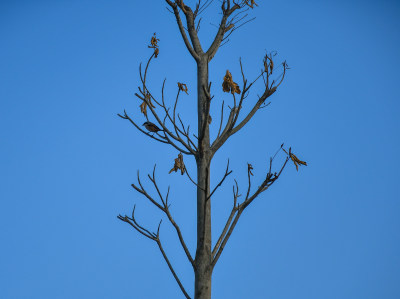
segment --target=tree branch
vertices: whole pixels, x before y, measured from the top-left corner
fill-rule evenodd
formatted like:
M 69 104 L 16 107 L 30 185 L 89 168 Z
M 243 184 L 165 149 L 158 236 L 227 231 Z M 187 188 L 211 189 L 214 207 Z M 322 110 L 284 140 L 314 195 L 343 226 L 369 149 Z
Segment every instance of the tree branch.
M 160 239 L 158 237 L 157 242 L 157 244 L 170 270 L 179 286 L 182 292 L 187 299 L 190 299 L 190 297 L 184 288 L 178 277 L 173 268 L 162 246 Z
M 211 198 L 214 193 L 222 184 L 226 178 L 228 176 L 232 173 L 232 169 L 230 172 L 229 169 L 229 158 L 228 160 L 227 167 L 224 175 L 220 182 L 219 182 L 207 198 L 207 200 Z
M 236 205 L 236 201 L 238 196 L 238 190 L 235 194 L 235 188 L 234 191 L 234 205 L 229 216 L 225 226 L 213 250 L 213 256 L 212 267 L 214 267 L 218 260 L 236 225 L 240 217 L 243 212 L 259 194 L 267 190 L 279 177 L 286 165 L 290 157 L 287 157 L 281 168 L 279 172 L 272 174 L 271 170 L 273 158 L 270 159 L 270 167 L 265 179 L 252 196 L 249 196 L 250 192 L 251 185 L 251 181 L 250 176 L 252 167 L 248 167 L 248 180 L 249 182 L 248 189 L 245 200 L 240 204 Z
M 218 240 L 215 245 L 213 250 L 212 251 L 212 257 L 215 257 L 215 255 L 221 243 L 227 232 L 236 213 L 238 208 L 237 205 L 237 201 L 238 197 L 240 197 L 238 185 L 236 180 L 235 179 L 235 184 L 233 187 L 233 195 L 234 201 L 232 209 L 227 221 L 222 232 L 219 237 Z M 235 186 L 236 184 L 236 188 L 235 190 Z
M 222 128 L 223 118 L 224 105 L 224 101 L 223 100 L 221 107 L 221 115 L 220 124 L 217 136 L 217 139 L 220 135 L 221 129 Z
M 194 23 L 194 15 L 191 9 L 183 4 L 179 3 L 175 3 L 169 0 L 165 0 L 168 4 L 173 10 L 181 35 L 188 50 L 195 60 L 198 61 L 200 60 L 200 56 L 203 52 L 199 41 Z M 191 44 L 185 32 L 185 29 L 182 22 L 179 12 L 178 7 L 181 8 L 186 18 L 189 35 L 192 43 Z
M 180 151 L 186 154 L 190 154 L 195 155 L 196 151 L 190 145 L 191 143 L 195 146 L 193 141 L 189 137 L 189 135 L 184 133 L 180 131 L 175 122 L 169 114 L 168 110 L 165 105 L 164 98 L 164 91 L 165 81 L 164 79 L 162 90 L 162 105 L 157 101 L 149 90 L 146 84 L 147 73 L 150 62 L 154 56 L 154 52 L 147 62 L 145 70 L 143 75 L 142 73 L 141 66 L 139 69 L 140 77 L 143 85 L 143 89 L 138 88 L 141 95 L 137 93 L 134 95 L 145 103 L 150 110 L 152 114 L 162 128 L 165 136 L 161 138 L 167 139 L 165 143 L 170 143 L 174 147 Z M 160 106 L 164 109 L 166 115 L 162 121 L 155 110 L 155 106 L 152 105 L 151 100 L 152 99 Z M 166 126 L 165 121 L 167 117 L 173 125 L 177 135 L 173 134 Z M 172 141 L 172 139 L 179 142 L 186 150 L 182 149 Z M 178 132 L 180 132 L 187 138 L 188 142 L 187 144 L 180 136 Z M 147 113 L 144 114 L 148 120 Z M 178 94 L 179 97 L 179 91 Z
M 175 279 L 186 298 L 190 299 L 190 297 L 187 293 L 182 284 L 176 273 L 167 256 L 163 248 L 159 237 L 159 233 L 160 227 L 162 220 L 160 222 L 158 226 L 157 233 L 155 233 L 151 232 L 140 225 L 137 222 L 134 216 L 135 209 L 135 205 L 132 212 L 132 216 L 131 218 L 127 216 L 118 215 L 117 218 L 124 222 L 128 223 L 129 224 L 137 231 L 141 234 L 150 239 L 156 242 L 163 256 L 163 257 Z
M 189 125 L 186 133 L 185 128 L 184 124 L 183 123 L 178 114 L 178 117 L 182 126 L 183 131 L 177 126 L 176 121 L 176 116 L 175 118 L 177 104 L 179 99 L 180 91 L 179 86 L 173 110 L 173 113 L 172 118 L 169 112 L 169 108 L 167 108 L 165 103 L 164 96 L 165 79 L 164 79 L 162 87 L 162 104 L 158 105 L 163 108 L 167 117 L 174 127 L 175 132 L 177 137 L 181 139 L 180 134 L 186 137 L 188 146 L 192 148 L 193 152 L 197 151 L 197 149 L 196 145 L 191 139 L 189 136 Z
M 165 140 L 159 139 L 155 137 L 149 133 L 140 128 L 127 114 L 125 110 L 124 111 L 124 115 L 118 114 L 117 115 L 123 119 L 127 119 L 128 120 L 140 131 L 144 134 L 151 138 L 160 142 L 168 144 L 169 142 Z
M 143 186 L 140 180 L 139 172 L 138 170 L 137 176 L 139 187 L 134 184 L 131 185 L 135 190 L 143 195 L 154 205 L 163 212 L 165 213 L 170 222 L 174 227 L 177 233 L 179 240 L 184 251 L 190 263 L 194 268 L 194 261 L 187 247 L 182 235 L 180 228 L 173 218 L 170 212 L 169 208 L 168 199 L 170 188 L 168 186 L 168 191 L 166 197 L 164 198 L 161 193 L 158 186 L 156 181 L 155 174 L 156 164 L 153 169 L 152 176 L 148 175 L 148 177 L 153 184 L 161 201 L 161 204 L 157 202 L 154 198 L 150 196 Z
M 231 111 L 230 118 L 227 123 L 225 128 L 221 135 L 215 139 L 211 146 L 211 151 L 213 156 L 219 148 L 225 143 L 228 138 L 240 130 L 243 126 L 249 122 L 249 121 L 262 106 L 269 97 L 276 91 L 278 86 L 283 82 L 286 73 L 287 67 L 286 61 L 282 63 L 283 68 L 283 72 L 279 82 L 276 86 L 274 81 L 269 85 L 269 78 L 271 75 L 273 70 L 273 66 L 272 55 L 267 54 L 264 58 L 264 68 L 261 73 L 254 81 L 247 85 L 247 80 L 245 77 L 241 61 L 240 62 L 241 69 L 243 80 L 243 89 L 240 100 L 238 106 L 236 106 L 236 101 L 234 102 L 234 106 Z M 257 101 L 251 110 L 244 118 L 239 124 L 235 125 L 238 120 L 239 115 L 243 101 L 248 95 L 248 91 L 261 76 L 266 75 L 265 89 L 261 97 Z
M 136 221 L 134 215 L 136 205 L 135 205 L 132 212 L 132 216 L 131 218 L 126 215 L 125 216 L 119 215 L 116 217 L 120 220 L 129 224 L 137 231 L 141 234 L 150 239 L 154 241 L 156 240 L 157 236 L 155 233 L 153 233 L 139 225 Z
M 185 169 L 185 172 L 191 182 L 198 188 L 205 192 L 205 189 L 200 186 L 193 180 L 189 174 L 187 169 Z
M 208 87 L 203 86 L 203 89 L 206 96 L 206 100 L 205 115 L 206 119 L 203 121 L 203 125 L 201 131 L 200 130 L 199 140 L 202 140 L 205 134 L 207 127 L 208 121 L 210 116 L 209 116 L 211 100 L 212 100 L 213 96 L 210 95 L 211 85 L 211 81 L 208 86 Z
M 163 204 L 164 208 L 163 210 L 167 216 L 169 220 L 174 227 L 176 231 L 181 244 L 189 261 L 192 265 L 194 267 L 195 267 L 193 258 L 192 257 L 184 241 L 180 228 L 176 223 L 173 218 L 169 210 L 168 199 L 169 192 L 169 188 L 168 187 L 168 192 L 166 197 L 165 200 L 163 198 L 156 182 L 155 175 L 155 170 L 156 166 L 154 166 L 152 177 L 151 178 L 149 174 L 148 176 L 149 178 L 153 184 Z
M 227 21 L 229 17 L 236 10 L 241 8 L 240 5 L 235 3 L 233 7 L 231 9 L 230 4 L 230 0 L 223 0 L 222 7 L 221 6 L 222 12 L 222 18 L 216 35 L 211 45 L 207 51 L 206 54 L 208 58 L 208 62 L 209 60 L 210 62 L 215 55 L 220 46 L 226 32 L 227 26 Z

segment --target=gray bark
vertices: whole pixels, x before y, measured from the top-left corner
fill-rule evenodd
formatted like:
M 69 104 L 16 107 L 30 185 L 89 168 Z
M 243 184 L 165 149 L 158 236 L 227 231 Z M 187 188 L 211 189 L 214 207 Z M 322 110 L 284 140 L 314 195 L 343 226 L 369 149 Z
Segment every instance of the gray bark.
M 208 87 L 208 61 L 205 54 L 197 63 L 197 71 L 198 79 L 197 83 L 198 101 L 198 134 L 199 138 L 198 145 L 198 154 L 196 158 L 197 166 L 197 177 L 198 181 L 197 194 L 197 246 L 195 260 L 195 299 L 211 299 L 211 293 L 212 260 L 211 249 L 211 207 L 210 200 L 207 199 L 210 193 L 210 144 L 207 105 L 209 100 L 205 91 Z

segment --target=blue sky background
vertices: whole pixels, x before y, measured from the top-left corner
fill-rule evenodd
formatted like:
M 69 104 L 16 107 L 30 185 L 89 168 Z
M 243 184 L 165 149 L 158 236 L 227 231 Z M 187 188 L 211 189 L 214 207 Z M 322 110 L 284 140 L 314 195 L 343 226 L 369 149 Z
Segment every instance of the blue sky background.
M 166 101 L 173 103 L 178 81 L 187 83 L 190 95 L 181 97 L 179 108 L 185 122 L 195 124 L 195 64 L 181 40 L 173 15 L 166 11 L 164 1 L 2 1 L 0 5 L 0 283 L 0 298 L 183 298 L 156 245 L 116 218 L 118 214 L 128 214 L 137 203 L 137 219 L 154 231 L 162 215 L 130 187 L 140 169 L 146 188 L 155 195 L 146 177 L 156 162 L 160 187 L 164 193 L 171 184 L 171 209 L 193 255 L 195 250 L 195 189 L 185 176 L 168 173 L 178 153 L 174 149 L 150 140 L 116 115 L 125 109 L 139 123 L 144 121 L 134 94 L 139 83 L 138 66 L 140 61 L 146 61 L 152 51 L 146 47 L 154 31 L 160 39 L 160 55 L 150 67 L 149 83 L 154 94 L 160 95 L 161 81 L 167 76 Z M 259 7 L 249 12 L 258 18 L 234 33 L 229 43 L 221 48 L 209 67 L 213 84 L 212 137 L 217 131 L 221 102 L 230 103 L 231 99 L 220 88 L 226 69 L 231 71 L 235 80 L 241 83 L 238 60 L 241 56 L 248 79 L 257 77 L 265 51 L 278 51 L 277 61 L 286 59 L 291 69 L 268 108 L 259 111 L 248 126 L 231 138 L 215 157 L 212 164 L 212 183 L 216 183 L 223 174 L 228 156 L 233 172 L 213 199 L 213 239 L 217 239 L 231 208 L 233 178 L 237 178 L 243 194 L 246 188 L 246 162 L 254 165 L 253 186 L 257 186 L 265 175 L 269 159 L 283 142 L 310 165 L 297 171 L 290 163 L 280 179 L 246 210 L 216 267 L 213 277 L 213 298 L 400 298 L 399 162 L 400 140 L 399 128 L 400 6 L 397 1 L 289 1 L 258 1 Z M 160 232 L 165 249 L 189 293 L 193 292 L 193 274 L 171 226 L 165 220 Z M 219 18 L 219 4 L 217 0 L 206 12 L 200 34 L 204 47 L 208 46 Z M 262 91 L 260 83 L 245 102 L 247 110 Z M 195 171 L 193 158 L 184 157 L 193 177 Z

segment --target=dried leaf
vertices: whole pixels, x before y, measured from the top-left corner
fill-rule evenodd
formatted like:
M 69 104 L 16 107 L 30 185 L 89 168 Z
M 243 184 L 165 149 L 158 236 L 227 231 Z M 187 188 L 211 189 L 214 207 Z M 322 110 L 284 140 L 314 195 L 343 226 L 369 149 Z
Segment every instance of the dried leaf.
M 238 94 L 242 93 L 241 92 L 240 88 L 234 81 L 233 86 L 234 84 L 234 88 L 232 92 L 233 93 L 234 92 Z
M 253 171 L 253 166 L 251 164 L 247 163 L 248 165 L 248 173 L 253 176 L 252 169 Z
M 299 165 L 303 165 L 307 166 L 307 163 L 304 161 L 300 161 L 302 160 L 298 159 L 296 155 L 295 155 L 291 152 L 291 148 L 289 148 L 289 155 L 291 159 L 295 165 L 296 166 L 296 170 L 298 171 L 298 167 Z
M 143 101 L 141 105 L 140 106 L 141 113 L 143 113 L 147 118 L 147 106 L 146 102 Z
M 187 95 L 188 93 L 188 88 L 186 84 L 178 82 L 178 86 L 179 90 L 180 90 L 186 93 Z
M 159 53 L 158 43 L 159 39 L 156 38 L 156 34 L 155 32 L 151 39 L 150 43 L 152 43 L 147 47 L 155 49 L 154 50 L 154 53 L 156 59 Z
M 156 38 L 156 33 L 154 33 L 151 39 L 151 46 L 150 44 L 149 48 L 158 48 L 158 43 L 159 39 Z
M 230 92 L 230 86 L 228 82 L 224 80 L 222 85 L 224 93 L 225 92 Z
M 237 83 L 233 82 L 232 76 L 228 69 L 227 70 L 223 80 L 222 86 L 224 92 L 231 92 L 232 94 L 236 93 L 240 94 L 241 92 L 240 88 Z
M 145 100 L 146 99 L 148 104 L 153 108 L 157 108 L 155 106 L 151 101 L 151 96 L 149 92 L 147 92 L 145 96 Z
M 173 168 L 169 171 L 169 175 L 172 172 L 178 172 L 176 171 L 181 170 L 181 175 L 183 175 L 184 174 L 186 170 L 185 165 L 183 161 L 183 156 L 180 152 L 175 160 L 174 158 L 174 164 Z

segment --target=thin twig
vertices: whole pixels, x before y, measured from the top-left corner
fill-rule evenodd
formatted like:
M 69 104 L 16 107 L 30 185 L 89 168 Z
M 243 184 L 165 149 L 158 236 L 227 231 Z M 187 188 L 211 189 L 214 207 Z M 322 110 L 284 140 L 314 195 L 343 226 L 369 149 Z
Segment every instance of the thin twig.
M 232 173 L 232 169 L 230 172 L 229 169 L 229 158 L 228 161 L 225 173 L 222 179 L 221 180 L 216 186 L 207 198 L 206 200 L 210 199 L 214 193 L 222 184 L 226 178 L 228 176 Z

